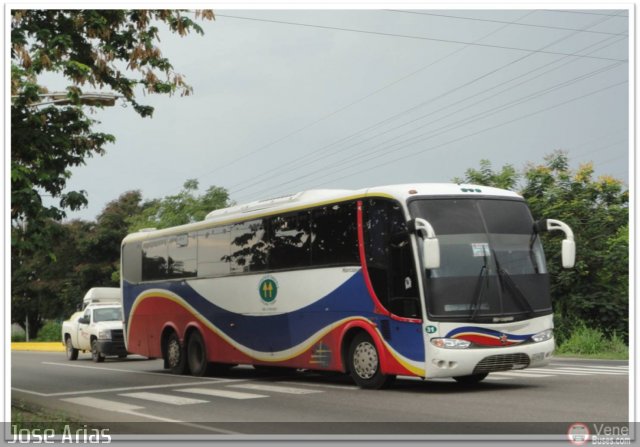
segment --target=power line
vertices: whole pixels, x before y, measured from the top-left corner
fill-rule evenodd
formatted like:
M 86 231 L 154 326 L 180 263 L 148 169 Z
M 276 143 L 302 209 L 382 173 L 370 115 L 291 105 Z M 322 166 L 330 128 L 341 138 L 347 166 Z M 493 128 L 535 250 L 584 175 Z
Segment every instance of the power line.
M 609 17 L 627 18 L 627 16 L 624 16 L 618 13 L 614 14 L 606 14 L 587 11 L 581 10 L 552 10 L 546 9 L 541 11 L 560 13 L 574 14 L 593 15 Z M 621 11 L 628 11 L 625 9 Z
M 427 132 L 390 145 L 387 144 L 394 139 L 375 146 L 370 149 L 381 148 L 376 151 L 361 155 L 355 155 L 340 161 L 341 164 L 355 162 L 356 166 L 364 161 L 358 161 L 359 158 L 368 157 L 368 161 L 385 156 L 403 149 L 412 145 L 435 137 L 465 125 L 485 118 L 528 101 L 536 98 L 573 83 L 596 75 L 620 65 L 616 63 L 587 74 L 568 80 L 549 88 L 538 91 L 518 99 L 484 111 L 472 116 Z M 308 178 L 310 174 L 306 174 L 282 183 L 278 184 L 276 188 L 295 182 L 295 181 Z M 350 168 L 355 165 L 353 164 L 342 167 L 338 172 Z M 399 145 L 400 147 L 389 151 L 389 149 Z M 369 157 L 372 154 L 381 154 L 374 157 Z
M 425 152 L 429 152 L 445 146 L 504 126 L 531 117 L 579 100 L 628 83 L 629 82 L 625 80 L 574 98 L 540 110 L 526 114 L 514 119 L 468 134 L 440 144 L 427 149 L 417 151 L 392 160 L 393 163 Z M 375 165 L 358 171 L 352 172 L 348 175 L 332 179 L 315 186 L 316 187 L 320 186 L 346 178 L 356 174 L 360 174 L 390 163 L 386 162 L 381 164 Z
M 426 65 L 383 86 L 364 96 L 325 115 L 318 119 L 295 130 L 276 140 L 261 146 L 256 149 L 238 157 L 228 163 L 218 167 L 199 176 L 198 178 L 204 177 L 234 164 L 264 150 L 325 120 L 375 95 L 380 92 L 409 78 L 414 75 L 431 67 L 443 61 L 468 48 L 468 44 Z M 477 40 L 478 42 L 508 27 L 510 25 L 505 25 L 485 35 Z M 514 21 L 514 23 L 531 15 L 535 11 L 529 11 Z M 252 180 L 240 182 L 242 184 Z M 232 186 L 232 188 L 236 187 L 237 185 Z M 351 137 L 346 137 L 347 140 Z
M 221 14 L 217 14 L 217 17 L 222 17 L 241 20 L 256 21 L 260 22 L 281 24 L 330 30 L 382 36 L 422 40 L 444 43 L 459 44 L 507 50 L 526 52 L 532 52 L 555 55 L 568 55 L 568 53 L 539 50 L 499 45 L 485 44 L 471 42 L 411 35 L 407 35 L 374 31 L 338 27 L 286 21 L 250 17 L 236 16 Z M 575 55 L 578 57 L 616 61 L 624 61 L 619 59 L 595 56 Z
M 386 10 L 390 12 L 419 15 L 440 17 L 463 20 L 496 23 L 511 23 L 509 22 L 500 20 L 475 18 L 458 16 L 446 14 L 418 11 L 400 10 Z M 572 28 L 561 27 L 546 25 L 531 24 L 521 23 L 517 23 L 516 26 L 525 27 L 532 27 L 536 28 L 560 30 L 573 31 L 579 31 L 585 33 L 600 34 L 604 34 L 617 36 L 622 35 L 628 35 L 625 33 L 614 33 L 601 31 L 583 30 Z
M 335 144 L 340 143 L 350 138 L 361 134 L 373 128 L 377 128 L 382 124 L 389 122 L 422 106 L 428 103 L 430 103 L 474 83 L 492 74 L 535 54 L 531 53 L 508 63 L 505 65 L 482 75 L 464 84 L 435 97 L 403 111 L 362 130 L 338 141 L 324 146 L 318 150 L 322 150 Z M 299 157 L 291 162 L 285 164 L 281 169 L 289 168 L 298 161 L 309 156 L 306 155 L 305 156 Z M 563 38 L 558 39 L 543 47 L 542 49 L 555 44 L 578 33 L 575 32 Z M 257 184 L 263 184 L 263 181 L 254 181 L 251 184 L 233 192 L 237 193 Z M 603 41 L 593 44 L 579 50 L 576 53 L 583 51 L 596 45 L 602 44 L 602 43 L 612 38 L 608 38 Z M 599 19 L 586 28 L 589 28 L 609 19 Z M 420 119 L 438 112 L 452 106 L 450 105 L 429 114 L 423 115 Z M 567 57 L 566 55 L 565 57 L 547 64 L 542 67 L 555 63 Z M 394 130 L 408 124 L 406 123 L 391 130 Z M 389 132 L 388 130 L 377 135 L 379 136 Z M 604 47 L 591 51 L 594 52 L 603 49 Z M 362 143 L 362 142 L 350 146 L 346 149 Z M 454 105 L 463 101 L 459 101 L 451 105 Z M 412 120 L 409 124 L 416 121 L 418 120 Z M 486 90 L 480 93 L 486 92 Z M 316 156 L 318 155 L 316 150 Z M 533 71 L 539 70 L 537 69 Z M 526 74 L 532 73 L 530 72 Z
M 388 84 L 336 111 L 312 123 L 312 125 L 322 120 L 327 117 L 335 115 L 336 113 L 364 100 L 383 90 L 404 80 L 417 73 L 433 66 L 443 61 L 468 48 L 469 44 L 456 50 L 448 54 L 393 82 Z M 324 146 L 316 150 L 316 153 L 335 145 L 346 141 L 358 135 L 361 132 L 358 132 Z M 307 158 L 310 154 L 306 154 L 291 161 L 279 166 L 278 170 L 283 170 L 300 160 Z M 476 41 L 478 42 L 488 37 L 501 31 L 509 26 L 510 24 L 497 28 L 497 29 L 483 36 Z M 249 183 L 256 184 L 254 180 L 250 179 L 239 183 L 230 187 L 232 189 L 244 184 Z M 533 10 L 516 19 L 514 23 L 527 17 L 533 13 Z M 246 156 L 252 155 L 262 150 L 264 146 L 240 158 L 246 158 Z M 303 129 L 310 127 L 306 125 Z

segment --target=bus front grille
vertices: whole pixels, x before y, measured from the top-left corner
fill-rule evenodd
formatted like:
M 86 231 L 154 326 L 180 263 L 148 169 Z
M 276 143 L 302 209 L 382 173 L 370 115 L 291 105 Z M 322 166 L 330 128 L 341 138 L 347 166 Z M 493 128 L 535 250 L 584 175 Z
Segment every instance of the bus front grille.
M 505 354 L 489 356 L 481 360 L 474 369 L 473 373 L 477 374 L 504 371 L 522 369 L 528 367 L 530 363 L 530 358 L 525 354 L 519 353 L 517 354 Z

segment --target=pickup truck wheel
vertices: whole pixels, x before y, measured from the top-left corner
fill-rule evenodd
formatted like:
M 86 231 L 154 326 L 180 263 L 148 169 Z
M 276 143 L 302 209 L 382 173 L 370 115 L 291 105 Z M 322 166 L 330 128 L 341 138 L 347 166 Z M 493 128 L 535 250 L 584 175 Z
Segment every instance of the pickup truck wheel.
M 97 346 L 97 341 L 98 340 L 94 339 L 91 342 L 91 350 L 92 360 L 97 363 L 103 362 L 105 359 L 104 355 L 103 355 L 98 351 Z
M 166 366 L 174 374 L 186 374 L 186 369 L 185 352 L 176 333 L 174 332 L 169 335 L 164 353 Z
M 65 341 L 66 353 L 67 359 L 70 360 L 77 360 L 78 356 L 78 349 L 75 349 L 72 344 L 71 337 L 67 337 Z

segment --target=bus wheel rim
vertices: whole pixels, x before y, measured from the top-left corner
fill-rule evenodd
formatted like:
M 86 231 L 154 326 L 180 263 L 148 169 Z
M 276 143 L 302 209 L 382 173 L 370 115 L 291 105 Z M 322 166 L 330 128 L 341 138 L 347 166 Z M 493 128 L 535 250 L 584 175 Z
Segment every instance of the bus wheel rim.
M 180 348 L 179 343 L 175 340 L 171 340 L 168 347 L 167 351 L 168 355 L 168 361 L 171 366 L 175 366 L 179 363 L 180 357 Z
M 363 342 L 358 345 L 354 351 L 353 360 L 354 368 L 358 376 L 364 379 L 370 379 L 376 374 L 378 367 L 378 355 L 375 346 L 368 342 Z

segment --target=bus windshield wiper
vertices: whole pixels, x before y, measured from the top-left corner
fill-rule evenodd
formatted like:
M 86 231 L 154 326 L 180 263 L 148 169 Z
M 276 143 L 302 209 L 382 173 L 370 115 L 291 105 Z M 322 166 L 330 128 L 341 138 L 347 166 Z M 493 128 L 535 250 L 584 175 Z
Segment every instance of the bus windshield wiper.
M 484 259 L 484 263 L 480 270 L 476 284 L 473 301 L 470 306 L 472 313 L 470 317 L 471 321 L 473 321 L 478 313 L 481 304 L 487 278 L 488 278 L 487 258 L 486 253 L 483 257 Z
M 497 269 L 499 279 L 501 283 L 505 285 L 511 290 L 513 295 L 528 312 L 530 315 L 536 312 L 526 297 L 521 291 L 513 280 L 510 274 L 500 266 L 500 264 L 494 250 L 492 250 Z

